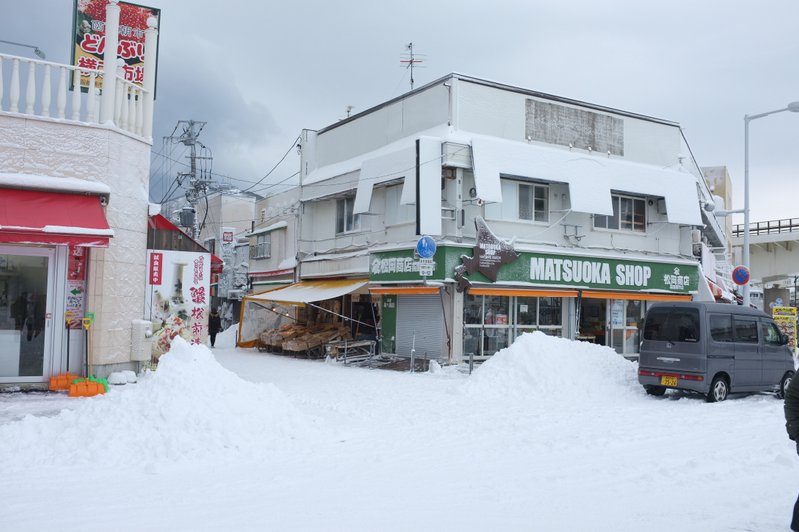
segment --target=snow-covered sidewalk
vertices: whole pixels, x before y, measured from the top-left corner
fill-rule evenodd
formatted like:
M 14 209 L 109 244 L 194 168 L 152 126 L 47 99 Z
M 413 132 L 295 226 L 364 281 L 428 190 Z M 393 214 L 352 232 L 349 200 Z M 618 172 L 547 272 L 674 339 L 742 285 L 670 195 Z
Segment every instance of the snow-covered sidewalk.
M 388 531 L 426 530 L 671 531 L 786 530 L 799 484 L 799 457 L 784 432 L 781 401 L 770 394 L 737 397 L 712 405 L 695 396 L 648 397 L 636 382 L 636 367 L 607 348 L 534 334 L 525 335 L 470 376 L 453 368 L 415 374 L 357 368 L 223 347 L 191 347 L 179 341 L 156 372 L 97 398 L 61 399 L 72 410 L 51 416 L 56 399 L 45 408 L 32 396 L 0 400 L 0 501 L 0 523 L 9 530 L 84 530 L 95 525 L 114 530 L 307 530 Z M 27 402 L 35 415 L 24 417 Z

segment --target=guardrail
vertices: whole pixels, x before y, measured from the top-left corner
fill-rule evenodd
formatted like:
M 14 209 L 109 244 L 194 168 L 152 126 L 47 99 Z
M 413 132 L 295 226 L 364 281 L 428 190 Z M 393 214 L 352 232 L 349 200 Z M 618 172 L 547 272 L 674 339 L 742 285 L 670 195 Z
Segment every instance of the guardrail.
M 761 235 L 785 233 L 795 232 L 799 232 L 799 218 L 784 219 L 760 222 L 750 223 L 749 230 L 749 235 Z M 744 233 L 744 224 L 735 224 L 732 229 L 732 237 L 741 237 Z

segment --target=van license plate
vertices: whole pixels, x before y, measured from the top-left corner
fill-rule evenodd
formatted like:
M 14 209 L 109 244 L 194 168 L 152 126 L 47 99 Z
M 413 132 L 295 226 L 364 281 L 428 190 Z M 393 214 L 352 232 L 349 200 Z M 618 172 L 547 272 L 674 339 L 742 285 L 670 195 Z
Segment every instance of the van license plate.
M 661 376 L 661 385 L 665 386 L 669 386 L 676 387 L 678 383 L 678 378 L 675 376 Z

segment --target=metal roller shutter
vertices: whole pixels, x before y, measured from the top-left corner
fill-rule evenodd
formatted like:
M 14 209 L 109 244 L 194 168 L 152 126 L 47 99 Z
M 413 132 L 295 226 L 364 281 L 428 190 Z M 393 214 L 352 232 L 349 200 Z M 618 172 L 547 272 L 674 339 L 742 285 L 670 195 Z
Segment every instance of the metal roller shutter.
M 396 350 L 399 355 L 410 356 L 414 343 L 415 335 L 415 356 L 419 358 L 438 359 L 446 358 L 446 353 L 443 353 L 444 333 L 443 312 L 440 295 L 398 295 L 396 335 Z

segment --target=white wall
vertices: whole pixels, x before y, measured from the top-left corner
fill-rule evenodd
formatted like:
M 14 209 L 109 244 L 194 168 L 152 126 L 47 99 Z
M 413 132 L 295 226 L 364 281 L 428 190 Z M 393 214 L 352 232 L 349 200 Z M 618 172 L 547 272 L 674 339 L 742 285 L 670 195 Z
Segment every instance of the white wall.
M 525 141 L 526 111 L 526 99 L 532 99 L 553 103 L 573 108 L 583 108 L 575 105 L 536 98 L 526 94 L 514 92 L 460 79 L 458 83 L 457 113 L 454 125 L 459 131 L 467 131 L 517 141 Z M 680 151 L 681 136 L 679 127 L 645 120 L 614 113 L 589 109 L 590 111 L 622 119 L 624 123 L 624 154 L 623 159 L 665 167 L 677 164 Z
M 316 164 L 310 166 L 317 168 L 346 160 L 371 151 L 400 139 L 442 124 L 446 124 L 448 120 L 449 94 L 447 86 L 437 85 L 415 94 L 411 97 L 391 103 L 366 115 L 354 117 L 349 121 L 323 131 L 316 136 L 315 155 Z
M 272 231 L 272 252 L 270 257 L 266 259 L 250 259 L 249 272 L 261 272 L 285 269 L 289 263 L 294 267 L 297 249 L 299 210 L 299 187 L 264 198 L 258 201 L 255 208 L 256 221 L 255 230 L 265 228 L 280 222 L 286 222 L 286 227 Z M 257 242 L 257 237 L 250 237 L 250 246 L 254 247 Z

